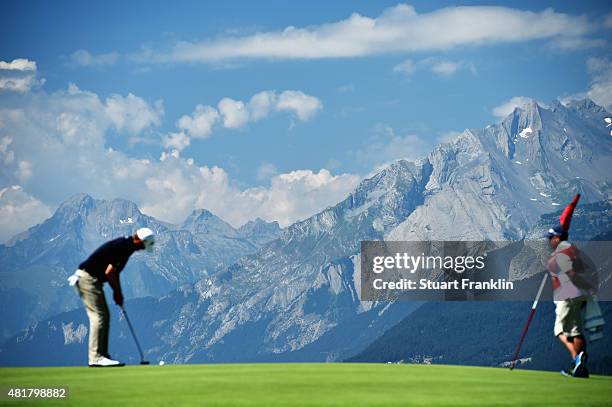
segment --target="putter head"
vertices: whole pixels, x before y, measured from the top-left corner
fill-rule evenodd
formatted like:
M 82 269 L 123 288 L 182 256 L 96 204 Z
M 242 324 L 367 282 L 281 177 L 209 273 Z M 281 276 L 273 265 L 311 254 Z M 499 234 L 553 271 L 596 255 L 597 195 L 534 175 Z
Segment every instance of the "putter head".
M 151 363 L 148 361 L 141 361 L 140 364 L 143 365 L 148 365 Z

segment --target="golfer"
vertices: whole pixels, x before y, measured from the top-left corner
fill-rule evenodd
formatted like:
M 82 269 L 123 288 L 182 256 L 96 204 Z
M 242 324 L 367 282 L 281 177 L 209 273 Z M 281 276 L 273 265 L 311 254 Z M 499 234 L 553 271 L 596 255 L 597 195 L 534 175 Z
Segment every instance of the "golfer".
M 108 281 L 113 291 L 113 299 L 117 305 L 122 306 L 124 300 L 120 283 L 120 274 L 130 257 L 135 251 L 145 249 L 150 252 L 153 248 L 155 238 L 152 230 L 148 228 L 139 228 L 132 237 L 122 237 L 106 242 L 91 254 L 88 259 L 81 263 L 78 270 L 69 279 L 70 285 L 76 286 L 77 291 L 85 306 L 89 320 L 88 362 L 90 367 L 116 367 L 125 365 L 118 361 L 112 360 L 108 352 L 108 340 L 110 317 L 103 289 L 103 283 Z
M 589 376 L 587 365 L 586 341 L 583 332 L 583 313 L 590 294 L 589 284 L 580 274 L 580 266 L 577 267 L 579 253 L 576 247 L 567 241 L 568 231 L 560 225 L 549 230 L 547 235 L 550 247 L 553 251 L 548 260 L 548 270 L 552 283 L 554 300 L 556 308 L 556 317 L 554 327 L 554 335 L 560 340 L 570 353 L 573 361 L 569 369 L 560 371 L 563 375 L 586 378 Z

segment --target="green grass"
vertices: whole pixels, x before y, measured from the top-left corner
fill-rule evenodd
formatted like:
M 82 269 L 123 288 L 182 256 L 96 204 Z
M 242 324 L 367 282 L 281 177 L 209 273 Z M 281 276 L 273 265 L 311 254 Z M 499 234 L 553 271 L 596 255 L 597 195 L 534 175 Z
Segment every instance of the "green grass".
M 207 406 L 415 406 L 601 406 L 612 404 L 612 377 L 594 375 L 589 380 L 566 378 L 555 372 L 549 372 L 454 366 L 429 365 L 345 364 L 227 364 L 223 365 L 198 365 L 134 366 L 110 369 L 91 369 L 86 367 L 12 368 L 0 368 L 0 387 L 14 386 L 25 387 L 51 387 L 68 386 L 69 399 L 61 401 L 0 401 L 4 405 L 20 405 L 37 404 L 47 406 L 57 405 L 108 406 L 159 406 L 182 405 Z

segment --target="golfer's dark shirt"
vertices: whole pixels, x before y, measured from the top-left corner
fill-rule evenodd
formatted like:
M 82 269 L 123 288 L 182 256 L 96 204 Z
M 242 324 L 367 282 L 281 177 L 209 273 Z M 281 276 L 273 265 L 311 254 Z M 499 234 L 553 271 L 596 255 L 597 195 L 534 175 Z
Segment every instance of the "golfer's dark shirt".
M 89 274 L 106 282 L 105 272 L 109 264 L 112 264 L 115 269 L 119 272 L 124 268 L 129 258 L 134 252 L 136 248 L 131 237 L 121 237 L 105 243 L 93 252 L 88 259 L 83 262 L 79 265 L 79 269 L 85 270 Z

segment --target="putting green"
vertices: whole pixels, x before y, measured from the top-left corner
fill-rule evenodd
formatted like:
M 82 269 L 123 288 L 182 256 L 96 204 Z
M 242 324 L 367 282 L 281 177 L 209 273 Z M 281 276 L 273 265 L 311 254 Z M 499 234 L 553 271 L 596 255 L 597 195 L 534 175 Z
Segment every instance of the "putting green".
M 69 395 L 66 400 L 16 401 L 0 401 L 4 405 L 27 405 L 146 406 L 191 405 L 196 406 L 431 406 L 546 406 L 556 405 L 603 406 L 612 403 L 612 376 L 594 376 L 588 380 L 566 378 L 557 373 L 549 372 L 473 367 L 434 365 L 347 364 L 255 364 L 132 366 L 108 369 L 93 369 L 85 367 L 13 368 L 0 368 L 0 387 L 68 387 Z

